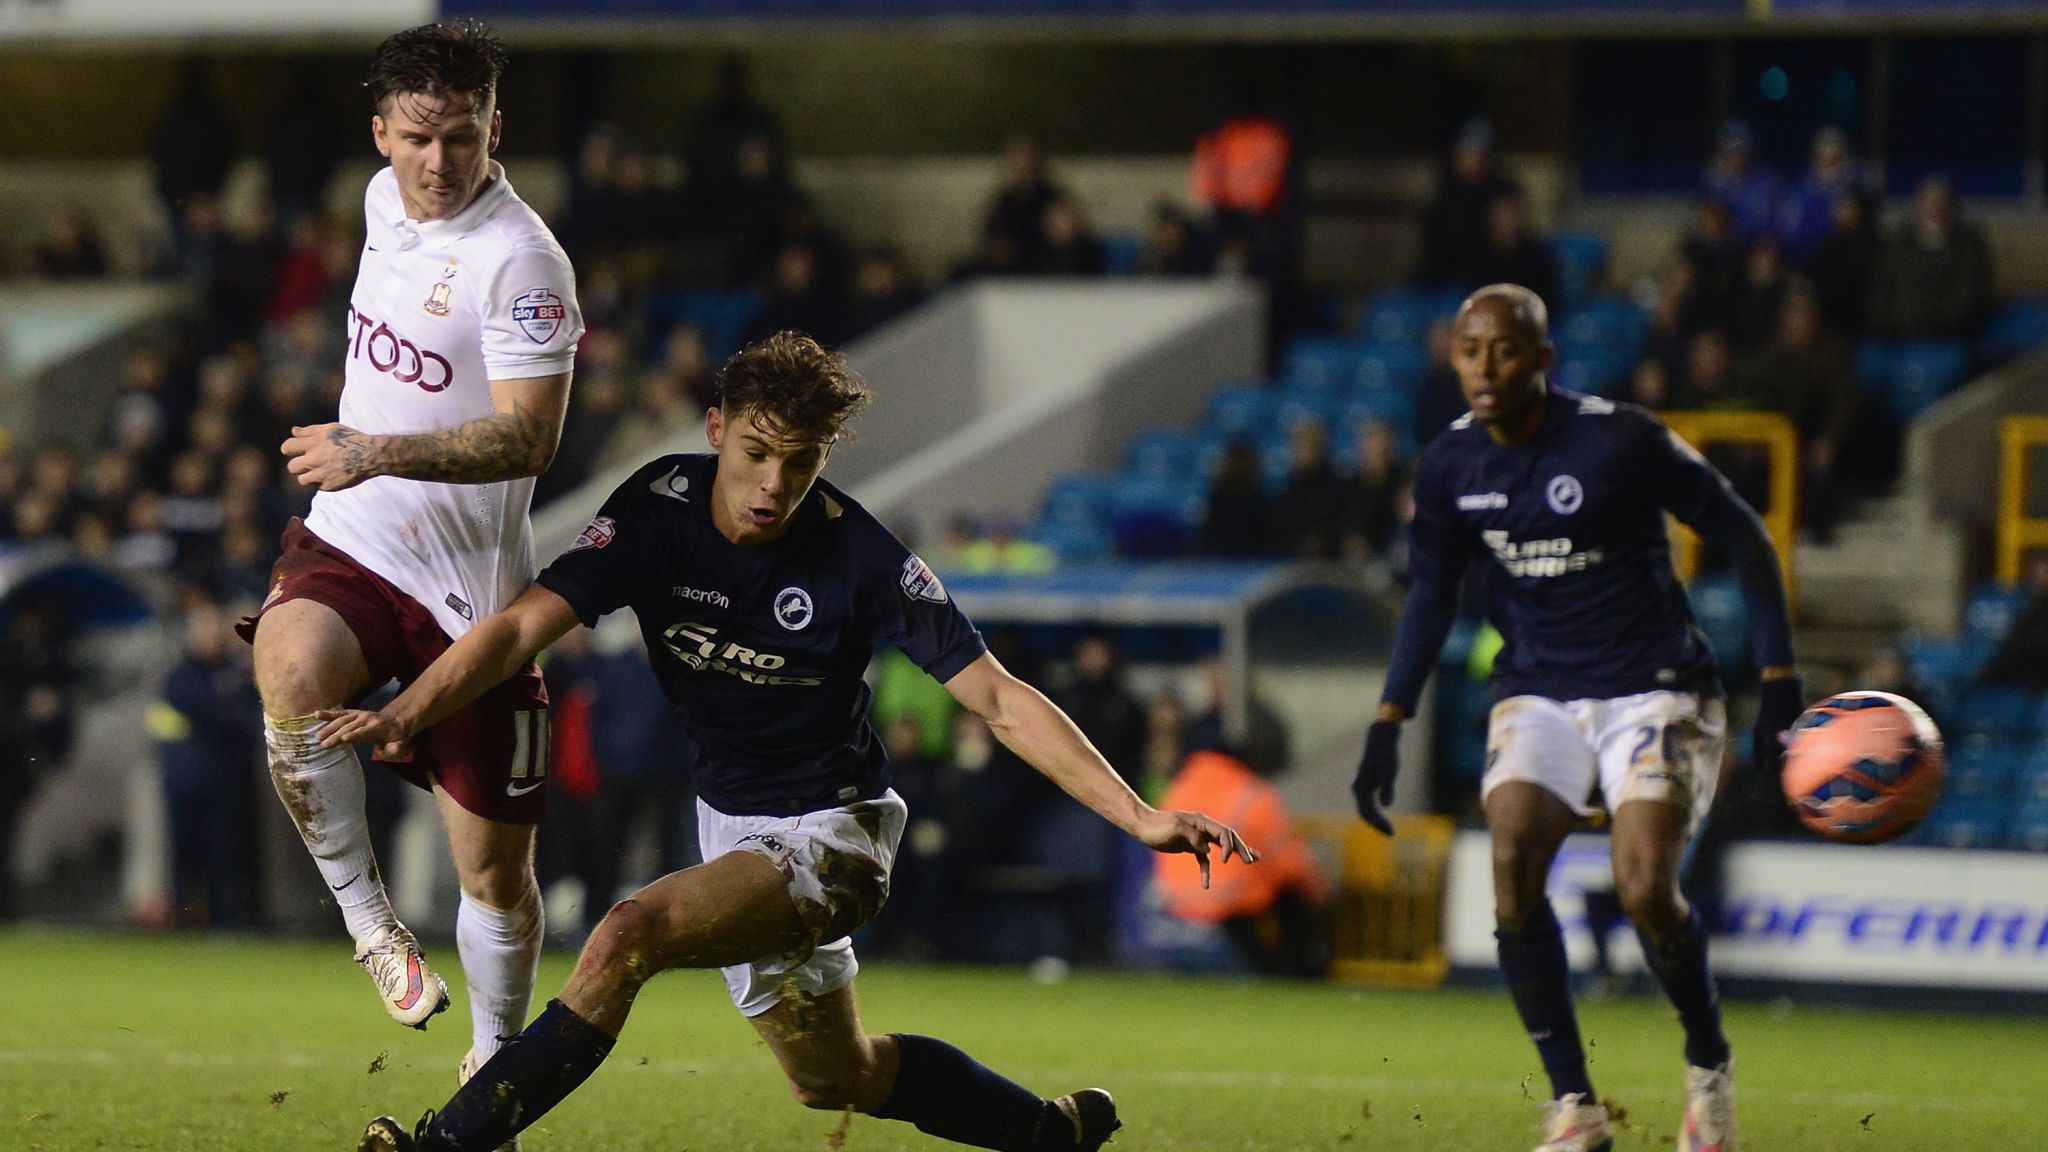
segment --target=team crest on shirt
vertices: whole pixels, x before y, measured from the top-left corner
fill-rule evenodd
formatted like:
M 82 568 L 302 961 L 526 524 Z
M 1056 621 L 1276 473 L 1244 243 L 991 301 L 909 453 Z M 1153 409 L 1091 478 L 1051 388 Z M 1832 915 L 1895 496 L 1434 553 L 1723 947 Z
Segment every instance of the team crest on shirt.
M 616 523 L 611 517 L 598 516 L 578 535 L 569 552 L 590 549 L 603 549 L 616 537 Z
M 435 284 L 428 297 L 423 303 L 424 310 L 434 316 L 446 316 L 450 313 L 449 303 L 452 287 L 448 281 L 444 280 Z
M 906 560 L 902 568 L 900 585 L 905 595 L 912 599 L 920 599 L 936 603 L 946 603 L 948 596 L 942 582 L 922 559 L 912 553 Z
M 807 626 L 814 614 L 813 602 L 808 592 L 799 587 L 790 586 L 778 593 L 773 604 L 773 613 L 777 623 L 787 630 L 798 631 Z
M 566 309 L 559 295 L 545 288 L 536 288 L 524 292 L 513 301 L 512 319 L 535 343 L 546 344 L 560 331 L 566 317 Z
M 1548 484 L 1545 493 L 1547 503 L 1552 510 L 1562 515 L 1570 515 L 1576 512 L 1583 503 L 1583 490 L 1580 482 L 1570 475 L 1561 475 L 1553 478 Z

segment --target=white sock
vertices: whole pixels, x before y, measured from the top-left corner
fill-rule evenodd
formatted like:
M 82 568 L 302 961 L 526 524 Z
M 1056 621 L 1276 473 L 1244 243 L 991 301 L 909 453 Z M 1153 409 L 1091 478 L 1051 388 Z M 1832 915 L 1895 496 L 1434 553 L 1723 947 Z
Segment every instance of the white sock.
M 468 987 L 472 1018 L 473 1046 L 481 1061 L 525 1028 L 544 935 L 544 910 L 537 887 L 529 887 L 520 906 L 510 911 L 496 909 L 463 895 L 459 905 L 456 924 L 457 946 Z
M 361 766 L 351 746 L 322 749 L 317 736 L 323 722 L 311 715 L 283 719 L 265 718 L 265 737 L 271 776 L 277 793 L 294 820 L 354 939 L 361 941 L 378 926 L 397 921 L 375 860 L 365 812 L 365 790 Z

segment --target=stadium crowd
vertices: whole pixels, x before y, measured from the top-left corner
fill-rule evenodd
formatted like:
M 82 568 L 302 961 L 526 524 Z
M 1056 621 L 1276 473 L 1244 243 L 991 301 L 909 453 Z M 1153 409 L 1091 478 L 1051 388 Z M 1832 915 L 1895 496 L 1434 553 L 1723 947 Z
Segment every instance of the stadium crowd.
M 236 151 L 226 112 L 194 69 L 162 115 L 153 152 L 167 235 L 120 259 L 84 213 L 65 213 L 20 256 L 19 274 L 38 280 L 93 279 L 130 265 L 190 284 L 198 308 L 177 343 L 136 350 L 92 443 L 0 446 L 0 550 L 12 557 L 68 554 L 130 574 L 187 621 L 180 664 L 153 719 L 174 823 L 177 894 L 167 919 L 235 925 L 257 919 L 252 854 L 219 854 L 228 820 L 246 827 L 262 768 L 244 729 L 201 719 L 243 715 L 253 703 L 243 648 L 219 630 L 264 597 L 276 537 L 310 499 L 277 465 L 275 449 L 292 427 L 330 420 L 341 389 L 340 327 L 355 263 L 359 223 L 322 216 L 328 185 L 352 144 L 304 93 L 285 103 L 260 152 L 271 180 L 256 211 L 230 225 L 220 207 Z M 1805 530 L 1826 541 L 1848 478 L 1883 481 L 1896 466 L 1897 419 L 1857 399 L 1859 341 L 1973 341 L 1993 311 L 1991 250 L 1941 175 L 1926 178 L 1889 231 L 1875 183 L 1839 129 L 1817 132 L 1806 172 L 1789 180 L 1757 158 L 1753 133 L 1734 121 L 1719 131 L 1691 219 L 1666 269 L 1641 291 L 1641 348 L 1610 391 L 1658 409 L 1719 408 L 1784 412 L 1801 436 Z M 793 176 L 784 127 L 733 62 L 675 150 L 665 152 L 600 121 L 581 134 L 556 232 L 574 260 L 586 323 L 564 443 L 535 495 L 544 503 L 611 463 L 633 458 L 712 404 L 716 365 L 741 342 L 788 327 L 840 344 L 918 305 L 926 292 L 899 252 L 850 244 Z M 1398 579 L 1409 472 L 1416 453 L 1462 409 L 1441 314 L 1417 335 L 1411 395 L 1361 418 L 1289 420 L 1208 440 L 1199 499 L 1159 518 L 1122 518 L 1089 548 L 1034 525 L 956 521 L 931 553 L 943 569 L 1033 571 L 1086 555 L 1292 557 L 1350 562 Z M 1101 237 L 1028 133 L 1008 141 L 978 235 L 954 275 L 1115 275 L 1256 277 L 1269 287 L 1278 341 L 1314 312 L 1298 279 L 1300 152 L 1282 119 L 1249 105 L 1220 118 L 1191 155 L 1188 204 L 1160 203 L 1144 237 Z M 1057 877 L 1008 813 L 1019 804 L 1056 818 L 1056 797 L 1021 795 L 1044 783 L 944 708 L 891 704 L 887 662 L 877 716 L 921 820 L 885 931 L 913 950 L 946 951 L 936 917 L 964 876 L 1048 898 L 1077 957 L 1099 957 L 1107 946 L 1111 845 Z M 543 838 L 544 872 L 602 894 L 618 889 L 621 830 L 648 819 L 662 870 L 690 858 L 687 796 L 657 770 L 665 736 L 634 646 L 576 641 L 553 657 L 561 794 L 556 825 Z M 1537 226 L 1526 190 L 1502 167 L 1491 126 L 1475 118 L 1455 135 L 1418 228 L 1414 288 L 1443 298 L 1497 280 L 1527 284 L 1565 313 L 1592 297 Z M 1216 744 L 1171 694 L 1140 702 L 1116 687 L 1116 661 L 1085 640 L 1075 653 L 1068 709 L 1148 795 L 1160 795 L 1189 751 Z M 39 767 L 61 755 L 74 668 L 58 637 L 25 612 L 8 623 L 0 855 Z M 1738 455 L 1719 460 L 1752 499 L 1763 498 L 1755 462 Z

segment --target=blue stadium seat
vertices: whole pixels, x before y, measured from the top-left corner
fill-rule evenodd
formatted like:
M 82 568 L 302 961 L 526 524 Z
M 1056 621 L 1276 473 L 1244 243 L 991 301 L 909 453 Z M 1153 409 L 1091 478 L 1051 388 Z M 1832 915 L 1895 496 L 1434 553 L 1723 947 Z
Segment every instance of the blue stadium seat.
M 1615 344 L 1582 344 L 1559 345 L 1557 365 L 1551 376 L 1560 387 L 1570 391 L 1593 395 L 1609 396 L 1619 394 L 1638 362 L 1634 349 L 1624 350 Z
M 1369 344 L 1421 347 L 1431 324 L 1437 317 L 1450 314 L 1457 307 L 1454 301 L 1446 307 L 1444 294 L 1413 288 L 1403 288 L 1383 293 L 1368 299 L 1361 309 L 1356 327 L 1357 338 Z
M 2048 800 L 2034 800 L 2022 805 L 2014 812 L 2007 825 L 2005 846 L 2013 849 L 2039 852 L 2048 851 Z
M 1597 290 L 1607 262 L 1608 242 L 1604 236 L 1590 231 L 1560 230 L 1550 236 L 1549 247 L 1558 264 L 1560 300 L 1546 302 L 1555 308 L 1567 309 L 1592 297 Z
M 1991 642 L 1969 636 L 1950 638 L 1909 635 L 1899 645 L 1914 676 L 1927 691 L 1937 710 L 1952 715 L 1968 683 L 1989 656 L 1992 649 Z
M 1987 582 L 1973 591 L 1964 609 L 1964 630 L 1973 637 L 1998 642 L 2005 637 L 2027 603 L 2027 594 L 2019 588 L 2010 588 Z
M 1276 401 L 1274 412 L 1279 427 L 1290 433 L 1304 423 L 1320 424 L 1327 430 L 1332 428 L 1337 407 L 1335 398 L 1326 392 L 1290 388 L 1282 392 Z
M 1043 503 L 1042 518 L 1048 524 L 1070 524 L 1103 525 L 1106 521 L 1119 486 L 1114 479 L 1104 474 L 1089 472 L 1068 472 L 1055 477 L 1048 487 Z
M 1274 402 L 1273 392 L 1261 386 L 1240 384 L 1224 388 L 1213 395 L 1208 406 L 1207 421 L 1210 431 L 1226 437 L 1256 437 L 1262 435 L 1270 425 Z
M 1117 232 L 1104 235 L 1101 239 L 1104 261 L 1104 271 L 1110 276 L 1130 276 L 1135 272 L 1144 246 L 1143 236 L 1137 234 Z
M 1880 396 L 1888 394 L 1891 382 L 1896 373 L 1899 345 L 1891 342 L 1871 340 L 1861 342 L 1857 349 L 1857 373 L 1859 388 L 1866 394 Z
M 2022 803 L 2035 802 L 2048 802 L 2048 741 L 2034 746 L 2020 761 L 2014 786 L 2016 796 Z
M 1113 540 L 1106 526 L 1097 521 L 1041 522 L 1027 533 L 1028 537 L 1056 553 L 1062 563 L 1089 563 L 1108 559 L 1114 552 Z
M 1290 438 L 1283 436 L 1272 436 L 1255 446 L 1259 460 L 1259 470 L 1263 486 L 1271 493 L 1277 494 L 1284 489 L 1292 463 L 1292 446 Z
M 1179 554 L 1193 538 L 1203 519 L 1203 496 L 1201 490 L 1185 482 L 1131 479 L 1117 486 L 1112 498 L 1109 529 L 1119 555 L 1143 560 Z
M 718 364 L 740 350 L 745 331 L 760 311 L 762 302 L 759 292 L 741 290 L 737 291 L 686 291 L 659 293 L 649 298 L 645 307 L 649 331 L 655 340 L 664 339 L 671 328 L 686 323 L 697 327 L 703 334 L 707 351 L 713 363 Z
M 1412 396 L 1419 390 L 1428 372 L 1427 359 L 1423 348 L 1416 345 L 1396 345 L 1374 344 L 1358 348 L 1348 384 L 1350 394 L 1389 392 Z
M 1929 816 L 1916 838 L 1933 845 L 1961 849 L 1981 849 L 1999 846 L 2003 842 L 2008 811 L 2004 806 L 1980 801 L 1943 800 Z
M 1633 361 L 1649 331 L 1648 313 L 1632 301 L 1619 297 L 1598 297 L 1582 302 L 1553 321 L 1552 331 L 1560 346 L 1568 345 L 1578 348 L 1593 346 L 1615 349 Z
M 1345 338 L 1325 336 L 1305 336 L 1295 338 L 1288 347 L 1282 374 L 1282 385 L 1290 390 L 1332 394 L 1344 389 L 1354 373 L 1360 354 L 1360 348 Z
M 1404 456 L 1413 454 L 1414 393 L 1362 392 L 1351 395 L 1337 411 L 1335 425 L 1337 438 L 1347 459 L 1355 449 L 1357 433 L 1362 424 L 1373 421 L 1390 424 L 1398 435 Z
M 1962 701 L 1959 726 L 1962 735 L 1978 735 L 2001 739 L 2024 739 L 2033 735 L 2038 701 L 2030 690 L 2011 685 L 1986 684 L 1969 691 Z
M 1902 419 L 1911 419 L 1962 384 L 1968 375 L 1969 353 L 1967 344 L 1959 341 L 1915 341 L 1898 346 L 1887 390 L 1891 410 Z
M 1979 343 L 1979 353 L 1987 361 L 1995 362 L 2048 343 L 2048 299 L 2036 297 L 2013 300 L 1993 319 Z
M 1750 668 L 1750 635 L 1746 607 L 1737 583 L 1731 576 L 1718 575 L 1697 578 L 1688 590 L 1695 618 L 1713 648 L 1724 677 Z
M 1180 480 L 1195 475 L 1202 448 L 1201 441 L 1191 432 L 1180 428 L 1150 427 L 1141 429 L 1133 435 L 1126 456 L 1126 475 L 1149 480 Z
M 1950 751 L 1947 778 L 1943 788 L 1943 797 L 1958 801 L 2005 802 L 2011 796 L 2026 753 L 2023 745 L 1972 737 Z

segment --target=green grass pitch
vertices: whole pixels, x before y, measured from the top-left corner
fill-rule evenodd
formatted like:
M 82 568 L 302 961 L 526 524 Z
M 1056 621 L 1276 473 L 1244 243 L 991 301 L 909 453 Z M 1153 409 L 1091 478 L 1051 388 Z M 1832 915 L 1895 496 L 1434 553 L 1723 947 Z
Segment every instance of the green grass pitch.
M 1046 987 L 1007 971 L 916 968 L 876 962 L 860 979 L 869 1028 L 940 1034 L 1045 1095 L 1098 1083 L 1116 1093 L 1127 1125 L 1113 1147 L 1126 1151 L 1485 1149 L 1524 1152 L 1535 1144 L 1535 1059 L 1503 993 L 1478 990 L 1410 992 L 1120 974 L 1086 974 Z M 425 1034 L 401 1029 L 382 1016 L 342 942 L 125 937 L 18 931 L 0 934 L 0 1148 L 10 1152 L 351 1150 L 366 1118 L 384 1111 L 410 1118 L 447 1097 L 469 1038 L 464 997 Z M 1739 1063 L 1743 1148 L 1761 1152 L 2048 1149 L 2048 1020 L 1736 1005 L 1728 1010 Z M 527 1134 L 527 1152 L 576 1149 L 663 1152 L 835 1149 L 859 1152 L 946 1147 L 900 1124 L 808 1112 L 794 1103 L 753 1032 L 731 1009 L 714 973 L 667 974 L 647 989 L 614 1056 L 584 1088 Z M 1659 1001 L 1630 1000 L 1586 1005 L 1582 1013 L 1599 1091 L 1627 1111 L 1616 1149 L 1670 1148 L 1680 1105 L 1677 1026 Z M 549 955 L 541 986 L 558 987 L 570 958 Z M 452 947 L 436 953 L 453 981 Z

